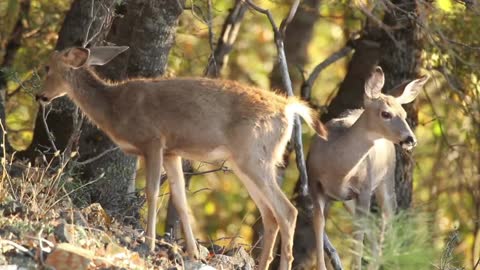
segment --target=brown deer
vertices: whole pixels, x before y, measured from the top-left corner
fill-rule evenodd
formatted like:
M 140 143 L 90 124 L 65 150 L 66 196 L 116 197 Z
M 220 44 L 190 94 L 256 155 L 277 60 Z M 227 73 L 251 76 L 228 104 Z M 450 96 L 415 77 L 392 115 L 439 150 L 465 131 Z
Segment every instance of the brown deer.
M 326 124 L 329 133 L 327 139 L 315 135 L 308 155 L 307 166 L 309 186 L 314 205 L 314 218 L 313 222 L 316 236 L 317 248 L 317 269 L 326 270 L 324 257 L 323 240 L 325 221 L 324 211 L 329 202 L 356 199 L 355 219 L 359 219 L 369 211 L 371 194 L 375 191 L 380 204 L 386 218 L 391 217 L 395 208 L 394 185 L 395 155 L 394 143 L 399 144 L 406 149 L 412 149 L 416 144 L 416 138 L 406 121 L 406 113 L 401 105 L 412 102 L 428 79 L 427 75 L 395 88 L 395 92 L 401 92 L 400 96 L 396 97 L 380 93 L 384 84 L 384 75 L 381 67 L 376 67 L 371 76 L 365 83 L 364 109 L 349 111 L 339 118 L 333 119 Z M 353 269 L 360 269 L 363 245 L 364 232 L 360 229 L 355 234 L 355 257 L 353 265 Z
M 287 98 L 274 93 L 230 81 L 201 78 L 182 78 L 153 80 L 135 79 L 113 84 L 102 80 L 88 68 L 92 65 L 104 65 L 129 47 L 99 47 L 95 48 L 70 48 L 52 54 L 46 67 L 47 71 L 43 89 L 36 97 L 42 103 L 48 103 L 54 98 L 66 95 L 86 114 L 88 118 L 108 135 L 123 151 L 143 157 L 146 165 L 147 177 L 146 193 L 148 210 L 146 242 L 152 252 L 155 245 L 156 208 L 162 164 L 167 174 L 173 200 L 182 224 L 189 256 L 198 258 L 198 251 L 189 220 L 184 180 L 180 157 L 202 161 L 217 160 L 227 160 L 246 187 L 261 213 L 265 232 L 259 268 L 267 269 L 272 259 L 272 249 L 279 230 L 282 240 L 281 269 L 291 269 L 293 236 L 297 211 L 280 189 L 275 180 L 276 165 L 281 162 L 284 149 L 291 135 L 295 115 L 299 115 L 322 136 L 326 135 L 322 124 L 316 120 L 314 111 L 301 101 L 293 97 Z

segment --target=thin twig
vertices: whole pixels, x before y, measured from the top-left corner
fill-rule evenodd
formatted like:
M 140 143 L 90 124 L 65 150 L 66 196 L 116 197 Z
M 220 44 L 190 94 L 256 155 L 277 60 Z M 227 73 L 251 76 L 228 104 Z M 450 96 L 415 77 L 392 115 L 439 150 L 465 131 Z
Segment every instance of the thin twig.
M 48 137 L 53 149 L 54 149 L 55 153 L 58 153 L 58 150 L 55 144 L 55 140 L 53 135 L 50 130 L 47 123 L 46 119 L 48 116 L 48 112 L 46 112 L 45 106 L 42 105 L 42 119 L 44 126 L 45 129 Z
M 115 147 L 113 147 L 104 151 L 98 155 L 89 159 L 79 162 L 75 162 L 75 165 L 79 166 L 83 166 L 91 163 L 99 159 L 109 153 L 119 149 L 119 147 L 117 146 Z
M 85 36 L 84 41 L 82 45 L 82 47 L 86 47 L 86 44 L 87 46 L 89 40 L 88 36 L 92 26 L 95 19 L 94 14 L 94 1 L 96 0 L 91 0 L 91 8 L 89 16 L 90 20 L 89 24 L 88 24 Z
M 183 174 L 187 175 L 191 175 L 193 176 L 198 175 L 202 175 L 206 174 L 220 171 L 225 172 L 232 172 L 232 170 L 227 167 L 223 166 L 218 168 L 210 170 L 198 172 L 186 172 Z

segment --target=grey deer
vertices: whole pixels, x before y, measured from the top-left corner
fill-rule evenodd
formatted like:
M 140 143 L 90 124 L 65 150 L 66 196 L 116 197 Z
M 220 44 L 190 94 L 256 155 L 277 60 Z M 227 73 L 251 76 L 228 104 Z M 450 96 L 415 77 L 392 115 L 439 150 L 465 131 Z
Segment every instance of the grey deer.
M 308 155 L 307 164 L 309 187 L 314 206 L 313 224 L 316 237 L 317 269 L 325 270 L 324 247 L 325 207 L 332 201 L 356 200 L 355 219 L 358 220 L 369 211 L 371 194 L 375 191 L 385 217 L 390 218 L 396 203 L 393 190 L 394 186 L 395 152 L 394 144 L 399 144 L 406 149 L 412 149 L 418 141 L 406 121 L 407 114 L 401 105 L 412 102 L 428 79 L 427 75 L 402 85 L 394 91 L 402 93 L 397 97 L 381 93 L 384 83 L 384 75 L 381 67 L 376 67 L 365 83 L 364 104 L 364 109 L 349 111 L 339 118 L 330 120 L 326 125 L 328 132 L 327 139 L 315 135 Z M 353 269 L 360 269 L 363 246 L 364 232 L 360 229 L 354 234 L 355 244 L 354 248 L 355 256 L 353 264 Z
M 267 269 L 272 259 L 273 244 L 279 231 L 282 239 L 281 269 L 291 269 L 293 236 L 297 211 L 275 182 L 276 165 L 282 161 L 282 154 L 291 135 L 295 115 L 299 115 L 322 136 L 325 136 L 323 125 L 316 120 L 315 112 L 304 103 L 296 98 L 289 98 L 267 91 L 230 81 L 201 78 L 178 78 L 151 80 L 135 79 L 117 83 L 109 83 L 98 77 L 88 66 L 104 65 L 129 47 L 111 47 L 69 48 L 52 54 L 46 66 L 47 72 L 42 91 L 36 98 L 42 103 L 48 103 L 55 98 L 66 95 L 86 114 L 88 118 L 108 135 L 124 152 L 144 157 L 147 174 L 146 194 L 148 211 L 146 237 L 146 242 L 150 250 L 154 250 L 155 243 L 156 211 L 162 164 L 168 176 L 173 202 L 179 214 L 186 241 L 187 251 L 190 257 L 198 257 L 198 250 L 189 219 L 181 157 L 200 161 L 227 160 L 246 187 L 260 211 L 265 229 L 264 244 L 259 263 L 259 269 Z

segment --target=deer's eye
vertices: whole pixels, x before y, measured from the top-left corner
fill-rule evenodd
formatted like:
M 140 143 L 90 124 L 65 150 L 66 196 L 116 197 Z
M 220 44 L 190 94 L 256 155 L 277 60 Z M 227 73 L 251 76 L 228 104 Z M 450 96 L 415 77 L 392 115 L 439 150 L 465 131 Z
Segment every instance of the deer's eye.
M 391 113 L 386 111 L 382 111 L 381 113 L 381 117 L 387 120 L 393 119 L 391 118 L 393 117 Z

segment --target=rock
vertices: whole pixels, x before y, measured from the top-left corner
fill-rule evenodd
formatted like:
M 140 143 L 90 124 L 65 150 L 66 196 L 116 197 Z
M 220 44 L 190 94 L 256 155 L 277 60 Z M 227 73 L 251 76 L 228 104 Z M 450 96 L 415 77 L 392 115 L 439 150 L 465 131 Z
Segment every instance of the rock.
M 107 228 L 111 225 L 112 221 L 112 219 L 111 218 L 99 203 L 94 203 L 81 210 L 82 215 L 88 220 L 89 226 L 94 227 Z
M 201 262 L 193 261 L 185 261 L 184 264 L 184 269 L 187 270 L 215 270 L 217 269 L 213 267 L 202 263 Z
M 236 250 L 233 256 L 230 256 L 218 254 L 213 257 L 209 262 L 209 264 L 218 269 L 246 269 L 244 270 L 250 269 L 254 269 L 255 264 L 253 259 L 250 256 L 243 248 L 238 248 L 240 249 Z
M 210 265 L 218 269 L 231 269 L 231 270 L 235 269 L 234 266 L 235 264 L 234 257 L 228 256 L 226 255 L 216 254 L 209 262 Z
M 92 251 L 77 247 L 67 243 L 61 243 L 56 246 L 54 250 L 47 258 L 45 262 L 46 265 L 52 267 L 57 270 L 83 270 L 87 268 L 91 262 L 94 257 L 94 252 Z
M 249 269 L 254 269 L 255 265 L 255 261 L 254 260 L 246 250 L 242 247 L 240 247 L 237 251 L 234 256 L 237 260 L 237 261 L 242 263 L 239 263 L 244 265 L 239 265 L 242 267 L 240 268 L 246 270 Z
M 207 248 L 202 245 L 198 245 L 199 251 L 199 259 L 201 260 L 205 260 L 210 256 L 210 252 Z
M 70 224 L 61 223 L 56 226 L 54 230 L 54 234 L 57 240 L 60 242 L 77 243 L 89 238 L 86 232 L 82 227 Z

